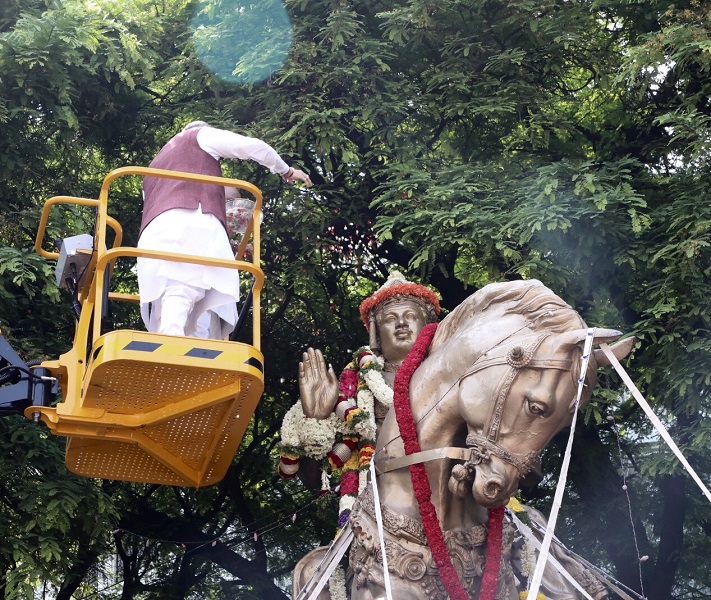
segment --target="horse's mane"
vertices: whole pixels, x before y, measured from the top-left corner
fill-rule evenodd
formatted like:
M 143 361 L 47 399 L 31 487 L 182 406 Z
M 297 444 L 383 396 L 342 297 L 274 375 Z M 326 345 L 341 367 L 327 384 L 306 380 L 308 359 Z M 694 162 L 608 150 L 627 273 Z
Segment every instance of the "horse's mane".
M 431 353 L 449 339 L 462 326 L 471 319 L 498 305 L 511 304 L 503 307 L 503 315 L 518 314 L 525 316 L 532 331 L 546 330 L 555 333 L 586 328 L 586 324 L 574 309 L 538 280 L 531 280 L 494 283 L 485 286 L 470 296 L 441 321 L 430 347 Z M 593 384 L 587 387 L 588 392 L 595 383 L 590 379 L 595 376 L 596 365 L 590 364 L 586 378 Z M 578 360 L 573 360 L 572 376 L 576 381 L 579 375 Z
M 584 328 L 585 324 L 576 311 L 539 281 L 534 279 L 508 282 L 494 283 L 485 286 L 470 296 L 442 320 L 431 346 L 431 351 L 451 337 L 464 322 L 499 304 L 511 304 L 504 309 L 504 314 L 520 313 L 529 320 L 534 331 L 545 329 L 555 332 Z

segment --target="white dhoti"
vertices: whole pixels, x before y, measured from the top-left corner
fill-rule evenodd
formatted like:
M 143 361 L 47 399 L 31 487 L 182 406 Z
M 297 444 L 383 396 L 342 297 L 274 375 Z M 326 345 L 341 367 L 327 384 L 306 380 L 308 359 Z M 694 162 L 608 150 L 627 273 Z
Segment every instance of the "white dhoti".
M 144 258 L 137 258 L 137 268 L 142 317 L 149 331 L 161 333 L 218 339 L 226 338 L 234 329 L 237 319 L 237 302 L 239 298 L 239 274 L 237 270 L 210 266 Z M 224 259 L 234 259 L 234 254 L 224 228 L 218 218 L 211 214 L 205 214 L 198 209 L 171 209 L 159 215 L 144 228 L 138 243 L 138 248 Z

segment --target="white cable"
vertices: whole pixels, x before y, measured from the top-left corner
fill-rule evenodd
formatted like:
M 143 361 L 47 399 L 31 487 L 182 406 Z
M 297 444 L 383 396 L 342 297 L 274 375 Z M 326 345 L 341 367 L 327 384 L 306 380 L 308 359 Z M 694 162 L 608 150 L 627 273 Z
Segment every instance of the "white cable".
M 699 477 L 683 455 L 661 422 L 632 381 L 607 344 L 601 343 L 600 348 L 620 376 L 663 439 L 674 453 L 711 503 L 711 493 Z
M 581 397 L 594 336 L 595 327 L 587 330 L 582 358 L 581 373 L 578 383 L 578 387 L 568 441 L 550 515 L 534 573 L 526 600 L 536 600 L 549 553 L 550 545 L 563 497 L 570 459 L 579 403 Z
M 376 520 L 380 542 L 383 566 L 383 577 L 385 585 L 386 596 L 387 600 L 393 600 L 389 573 L 388 568 L 384 531 L 382 514 L 376 478 L 375 461 L 371 460 L 370 467 L 371 482 L 373 490 L 373 497 Z
M 550 555 L 548 558 L 549 563 L 572 585 L 588 600 L 594 600 L 589 594 L 560 563 L 554 556 Z M 519 531 L 525 537 L 540 551 L 541 547 L 541 543 L 533 534 L 530 528 L 517 517 L 513 511 L 511 511 L 510 516 L 513 522 Z
M 570 557 L 576 560 L 585 567 L 602 583 L 617 593 L 619 597 L 625 600 L 646 600 L 645 596 L 639 594 L 613 578 L 601 569 L 584 558 L 563 545 L 556 537 L 554 540 L 563 551 Z M 533 519 L 531 523 L 538 533 L 544 534 L 546 529 Z M 537 548 L 540 548 L 540 541 L 533 537 L 538 543 Z M 625 587 L 627 591 L 622 590 L 621 587 Z
M 354 537 L 353 531 L 348 522 L 331 542 L 321 561 L 297 596 L 295 600 L 316 600 L 322 590 L 328 582 L 330 577 L 338 566 L 341 559 L 350 545 Z

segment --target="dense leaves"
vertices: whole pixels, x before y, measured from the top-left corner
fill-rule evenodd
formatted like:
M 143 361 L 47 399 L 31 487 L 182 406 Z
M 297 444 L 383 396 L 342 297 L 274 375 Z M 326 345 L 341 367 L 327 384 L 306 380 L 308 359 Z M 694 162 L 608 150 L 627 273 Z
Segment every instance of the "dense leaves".
M 225 0 L 5 0 L 0 15 L 0 328 L 26 360 L 55 357 L 71 345 L 73 318 L 66 293 L 57 289 L 52 266 L 31 251 L 43 201 L 56 194 L 95 197 L 106 171 L 127 164 L 146 165 L 164 141 L 189 120 L 200 118 L 265 140 L 315 181 L 313 190 L 292 188 L 253 163 L 225 164 L 225 173 L 255 182 L 265 194 L 263 344 L 266 361 L 266 393 L 225 482 L 201 491 L 76 479 L 63 467 L 62 442 L 20 417 L 2 419 L 0 582 L 7 598 L 47 595 L 118 598 L 286 598 L 295 559 L 333 535 L 333 504 L 275 476 L 276 437 L 282 416 L 297 397 L 296 365 L 305 347 L 320 347 L 337 369 L 366 338 L 356 310 L 360 300 L 383 281 L 392 265 L 439 288 L 446 310 L 489 281 L 536 276 L 578 309 L 589 324 L 616 328 L 638 336 L 629 371 L 703 480 L 711 477 L 709 401 L 711 225 L 709 161 L 711 39 L 709 10 L 701 0 L 546 0 L 353 0 L 290 0 L 257 4 Z M 580 553 L 650 599 L 711 597 L 708 504 L 611 373 L 606 373 L 577 437 L 563 522 L 556 534 Z M 134 243 L 140 216 L 140 182 L 130 180 L 113 188 L 110 208 L 123 225 L 126 243 Z M 93 230 L 92 212 L 76 209 L 53 215 L 47 240 Z M 554 486 L 562 441 L 556 439 L 543 460 L 548 477 L 524 498 L 545 510 Z M 136 289 L 131 265 L 120 265 L 115 274 L 125 290 Z M 140 328 L 136 313 L 115 313 L 117 325 Z

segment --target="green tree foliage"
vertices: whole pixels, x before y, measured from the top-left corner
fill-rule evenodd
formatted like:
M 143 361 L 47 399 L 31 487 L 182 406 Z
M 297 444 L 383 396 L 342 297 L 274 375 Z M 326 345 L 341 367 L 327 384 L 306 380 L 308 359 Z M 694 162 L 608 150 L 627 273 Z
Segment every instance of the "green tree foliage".
M 286 598 L 294 560 L 333 534 L 333 500 L 316 501 L 300 483 L 279 481 L 274 472 L 278 428 L 283 415 L 297 397 L 296 364 L 306 346 L 320 347 L 337 369 L 365 339 L 356 306 L 395 266 L 439 288 L 446 310 L 489 281 L 536 276 L 576 307 L 591 325 L 615 327 L 639 339 L 628 369 L 703 480 L 709 482 L 709 280 L 710 258 L 709 159 L 711 38 L 709 9 L 699 0 L 546 0 L 353 0 L 285 0 L 265 26 L 250 3 L 225 0 L 5 0 L 0 9 L 0 328 L 25 358 L 54 358 L 71 344 L 73 318 L 64 292 L 57 289 L 52 268 L 31 251 L 42 202 L 55 194 L 94 197 L 107 170 L 128 164 L 146 165 L 165 140 L 189 120 L 199 118 L 269 141 L 289 163 L 306 168 L 316 185 L 310 190 L 292 188 L 253 164 L 226 165 L 226 173 L 255 182 L 265 194 L 263 348 L 267 362 L 265 395 L 226 480 L 205 491 L 79 480 L 62 466 L 61 443 L 27 421 L 2 420 L 2 533 L 0 576 L 6 597 L 20 597 L 42 581 L 61 598 Z M 563 521 L 556 535 L 650 599 L 711 597 L 711 581 L 703 559 L 710 551 L 708 505 L 612 373 L 605 373 L 578 433 Z M 134 243 L 140 216 L 139 181 L 126 181 L 113 189 L 111 209 L 124 226 L 126 243 Z M 246 56 L 223 52 L 239 31 L 241 14 L 251 33 L 277 28 L 278 40 L 292 40 L 287 60 L 279 64 L 279 44 L 252 38 Z M 75 209 L 53 219 L 48 239 L 92 231 L 93 214 Z M 543 461 L 548 477 L 525 498 L 544 509 L 550 501 L 562 440 L 555 440 Z M 116 269 L 126 289 L 136 289 L 130 266 Z M 116 314 L 116 322 L 140 328 L 135 314 Z M 116 579 L 109 578 L 113 557 L 118 557 Z M 91 506 L 77 511 L 78 496 Z

